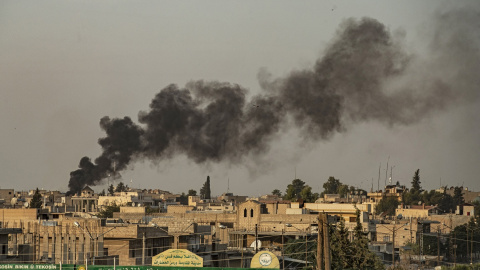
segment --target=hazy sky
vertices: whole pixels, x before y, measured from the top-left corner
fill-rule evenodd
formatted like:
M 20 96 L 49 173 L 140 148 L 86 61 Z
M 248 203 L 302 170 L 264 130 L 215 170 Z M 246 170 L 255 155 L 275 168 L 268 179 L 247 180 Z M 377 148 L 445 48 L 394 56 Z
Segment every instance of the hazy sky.
M 296 70 L 311 69 L 336 37 L 340 25 L 350 18 L 370 17 L 385 25 L 414 63 L 409 75 L 389 84 L 400 86 L 428 84 L 429 79 L 441 81 L 457 97 L 438 106 L 436 97 L 431 99 L 431 106 L 438 108 L 407 124 L 390 124 L 374 119 L 347 124 L 328 139 L 304 141 L 298 128 L 283 128 L 269 144 L 270 150 L 257 159 L 233 164 L 226 162 L 198 164 L 181 155 L 159 162 L 144 160 L 131 163 L 120 181 L 137 188 L 158 188 L 175 192 L 199 191 L 210 174 L 213 195 L 218 195 L 229 190 L 237 194 L 252 196 L 266 194 L 277 188 L 283 192 L 296 175 L 319 193 L 329 176 L 334 176 L 344 183 L 370 190 L 372 183 L 376 190 L 381 163 L 380 187 L 384 184 L 387 159 L 392 167 L 393 180 L 409 186 L 415 170 L 420 169 L 422 185 L 429 190 L 444 185 L 463 185 L 474 190 L 480 190 L 480 107 L 478 83 L 479 35 L 480 11 L 478 1 L 455 1 L 447 4 L 442 1 L 78 1 L 0 1 L 0 187 L 21 190 L 40 188 L 67 191 L 70 171 L 76 170 L 81 157 L 88 156 L 94 159 L 100 155 L 101 149 L 97 142 L 104 134 L 99 125 L 100 119 L 105 116 L 112 118 L 128 116 L 138 123 L 138 112 L 147 110 L 154 95 L 171 83 L 183 87 L 191 80 L 230 82 L 248 89 L 248 99 L 262 90 L 257 77 L 261 69 L 269 71 L 273 78 L 282 78 Z M 432 54 L 432 41 L 444 40 L 445 46 L 457 48 L 452 55 L 446 48 Z M 452 11 L 465 12 L 469 13 L 460 17 L 457 28 L 457 18 L 438 16 Z M 462 42 L 449 42 L 447 38 L 457 35 Z M 439 30 L 443 27 L 449 28 L 448 35 Z M 107 186 L 103 184 L 93 188 L 99 191 Z M 414 92 L 423 89 L 411 87 Z

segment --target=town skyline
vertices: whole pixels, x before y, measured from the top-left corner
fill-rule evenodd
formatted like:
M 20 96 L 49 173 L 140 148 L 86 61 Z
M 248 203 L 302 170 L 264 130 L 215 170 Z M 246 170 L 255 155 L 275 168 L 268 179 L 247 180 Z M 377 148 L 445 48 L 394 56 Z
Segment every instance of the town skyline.
M 262 92 L 262 80 L 256 79 L 269 72 L 274 79 L 283 79 L 296 71 L 310 70 L 324 56 L 350 17 L 359 22 L 366 16 L 383 25 L 392 38 L 414 63 L 407 75 L 395 80 L 380 80 L 383 85 L 412 87 L 415 93 L 425 93 L 428 98 L 422 106 L 432 106 L 425 115 L 406 122 L 386 120 L 377 116 L 360 121 L 353 116 L 342 117 L 340 128 L 320 139 L 305 139 L 303 129 L 290 122 L 269 138 L 265 149 L 257 156 L 246 155 L 239 161 L 220 160 L 197 164 L 181 152 L 171 157 L 151 160 L 144 157 L 130 162 L 117 182 L 121 181 L 134 188 L 158 188 L 177 193 L 200 189 L 208 174 L 212 180 L 212 193 L 218 195 L 228 190 L 251 196 L 270 193 L 274 188 L 283 191 L 294 178 L 302 179 L 318 194 L 323 190 L 322 185 L 332 175 L 343 183 L 367 190 L 381 188 L 393 173 L 393 181 L 409 187 L 414 173 L 419 168 L 423 187 L 430 190 L 443 186 L 463 186 L 475 191 L 479 189 L 480 119 L 476 72 L 478 65 L 478 36 L 469 34 L 479 23 L 472 14 L 478 14 L 478 3 L 465 1 L 450 3 L 441 1 L 365 3 L 341 2 L 260 4 L 249 2 L 243 4 L 215 2 L 191 4 L 196 8 L 187 8 L 179 3 L 153 4 L 62 3 L 47 0 L 48 5 L 18 1 L 2 2 L 0 32 L 5 38 L 0 40 L 0 58 L 7 64 L 0 66 L 2 103 L 0 110 L 3 139 L 0 143 L 0 186 L 23 190 L 36 186 L 41 189 L 67 191 L 70 173 L 76 169 L 82 157 L 87 156 L 94 160 L 102 153 L 97 141 L 106 136 L 98 124 L 103 117 L 117 118 L 130 117 L 137 125 L 139 112 L 146 111 L 154 95 L 172 83 L 183 89 L 190 82 L 200 80 L 226 82 L 239 85 L 248 91 L 245 99 L 248 105 L 253 96 Z M 447 55 L 442 50 L 432 53 L 432 40 L 440 43 L 460 28 L 469 38 L 469 42 L 450 46 Z M 414 80 L 439 83 L 449 95 L 446 101 L 435 95 L 429 96 L 428 87 Z M 439 32 L 437 18 L 464 14 L 462 19 L 454 17 L 450 26 Z

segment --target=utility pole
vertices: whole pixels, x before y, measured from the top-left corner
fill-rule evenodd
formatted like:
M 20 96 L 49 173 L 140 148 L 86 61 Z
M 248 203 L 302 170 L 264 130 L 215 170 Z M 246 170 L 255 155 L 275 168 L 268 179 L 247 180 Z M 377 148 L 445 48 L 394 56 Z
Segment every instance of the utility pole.
M 255 224 L 255 254 L 258 253 L 258 224 Z
M 285 269 L 285 262 L 284 255 L 285 257 L 284 250 L 284 229 L 282 229 L 282 269 Z M 242 256 L 243 254 L 243 247 L 242 249 Z M 243 265 L 242 263 L 242 267 L 243 269 Z M 243 260 L 243 255 L 242 258 Z
M 467 260 L 468 262 L 469 248 L 469 224 L 467 221 L 466 232 L 466 239 L 467 255 L 466 253 Z
M 322 214 L 319 214 L 318 219 L 318 225 L 317 244 L 317 270 L 322 270 L 323 260 L 322 256 L 323 254 L 323 245 L 324 247 L 323 238 L 323 218 Z
M 145 247 L 146 241 L 145 232 L 143 232 L 142 251 L 142 265 L 145 265 Z
M 440 227 L 438 227 L 437 230 L 437 266 L 440 266 Z
M 308 262 L 308 240 L 307 229 L 305 232 L 305 268 L 307 268 Z
M 330 245 L 328 229 L 328 215 L 324 214 L 323 215 L 323 221 L 324 219 L 323 225 L 324 245 L 325 265 L 325 270 L 331 270 L 331 264 L 330 257 L 331 259 L 330 252 Z
M 471 242 L 470 253 L 471 251 L 470 256 L 470 264 L 473 265 L 473 249 L 474 235 L 474 231 L 472 228 L 471 235 L 471 240 L 470 244 Z
M 392 234 L 392 269 L 396 268 L 395 267 L 395 230 L 396 232 L 395 227 L 395 223 L 394 223 Z

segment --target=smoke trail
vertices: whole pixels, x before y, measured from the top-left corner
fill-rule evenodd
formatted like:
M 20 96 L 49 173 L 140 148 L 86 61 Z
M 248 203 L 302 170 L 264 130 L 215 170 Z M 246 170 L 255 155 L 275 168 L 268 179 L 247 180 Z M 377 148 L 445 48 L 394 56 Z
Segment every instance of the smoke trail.
M 267 71 L 261 71 L 258 78 L 263 92 L 246 102 L 247 90 L 238 85 L 219 82 L 192 81 L 183 88 L 171 84 L 160 91 L 151 102 L 149 110 L 140 112 L 138 116 L 140 125 L 135 124 L 130 118 L 112 119 L 105 117 L 100 121 L 100 126 L 106 133 L 106 137 L 98 140 L 104 152 L 92 163 L 88 157 L 81 158 L 78 170 L 71 173 L 69 187 L 71 193 L 77 193 L 86 185 L 94 185 L 116 170 L 120 171 L 136 158 L 160 160 L 183 154 L 198 163 L 227 161 L 241 164 L 243 157 L 261 155 L 269 150 L 270 143 L 281 128 L 296 125 L 304 139 L 314 141 L 328 139 L 336 133 L 346 131 L 351 124 L 367 121 L 377 121 L 390 125 L 404 125 L 418 122 L 434 112 L 444 108 L 460 96 L 476 99 L 478 95 L 475 90 L 479 80 L 475 73 L 479 70 L 478 33 L 478 11 L 467 9 L 469 16 L 465 16 L 465 10 L 440 14 L 431 48 L 432 58 L 422 59 L 406 52 L 400 38 L 394 37 L 384 25 L 373 19 L 367 18 L 346 20 L 340 27 L 329 46 L 311 69 L 293 71 L 287 77 L 274 79 Z M 473 37 L 467 35 L 474 33 Z

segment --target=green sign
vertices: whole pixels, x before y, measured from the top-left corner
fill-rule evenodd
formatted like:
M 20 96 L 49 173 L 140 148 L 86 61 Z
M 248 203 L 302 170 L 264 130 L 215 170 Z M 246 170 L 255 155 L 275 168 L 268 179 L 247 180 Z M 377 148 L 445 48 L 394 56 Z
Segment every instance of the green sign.
M 0 264 L 0 270 L 16 270 L 14 269 L 23 270 L 81 270 L 85 269 L 92 270 L 246 270 L 243 268 L 226 268 L 204 267 L 174 267 L 152 266 L 124 266 L 102 265 L 90 265 L 89 264 L 87 268 L 84 264 L 77 264 L 79 265 L 71 264 L 10 264 Z M 249 270 L 264 270 L 266 269 L 250 268 Z

